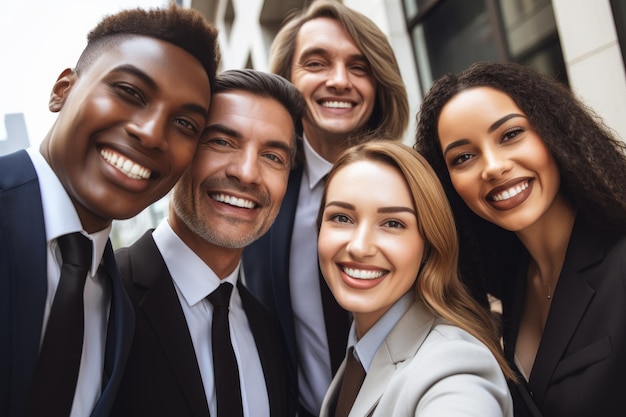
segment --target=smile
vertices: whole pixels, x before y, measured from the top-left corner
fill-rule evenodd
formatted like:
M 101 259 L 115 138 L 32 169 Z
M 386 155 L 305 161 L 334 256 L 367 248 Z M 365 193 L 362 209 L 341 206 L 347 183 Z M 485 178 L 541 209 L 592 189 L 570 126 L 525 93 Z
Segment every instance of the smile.
M 324 101 L 320 103 L 322 107 L 329 108 L 336 108 L 340 109 L 351 108 L 355 106 L 352 102 L 340 101 Z
M 245 199 L 227 195 L 220 193 L 218 194 L 210 194 L 210 197 L 214 200 L 218 202 L 223 203 L 237 207 L 241 208 L 252 209 L 256 207 L 256 203 Z
M 104 160 L 130 178 L 135 179 L 146 180 L 151 177 L 152 171 L 149 169 L 109 149 L 103 149 L 100 150 L 100 154 Z
M 524 181 L 524 182 L 508 189 L 498 193 L 488 196 L 493 201 L 504 201 L 514 197 L 519 194 L 525 190 L 529 187 L 529 181 Z
M 344 267 L 340 267 L 344 273 L 352 278 L 359 279 L 367 280 L 371 280 L 379 278 L 386 273 L 384 270 L 375 270 L 377 271 L 369 270 L 364 270 L 352 268 Z

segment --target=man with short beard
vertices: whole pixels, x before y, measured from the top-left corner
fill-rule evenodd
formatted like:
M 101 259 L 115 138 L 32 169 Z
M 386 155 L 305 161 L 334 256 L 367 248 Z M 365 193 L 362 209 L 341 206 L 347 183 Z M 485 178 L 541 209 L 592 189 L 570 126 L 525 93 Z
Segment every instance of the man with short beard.
M 267 231 L 276 216 L 286 190 L 289 173 L 294 159 L 296 137 L 300 132 L 304 103 L 298 91 L 282 77 L 253 70 L 230 70 L 218 76 L 214 87 L 208 121 L 192 164 L 174 188 L 168 217 L 153 231 L 148 232 L 129 248 L 120 249 L 117 254 L 125 285 L 135 308 L 137 319 L 135 338 L 118 398 L 112 416 L 233 416 L 230 411 L 225 411 L 220 390 L 239 377 L 232 387 L 237 392 L 238 415 L 247 417 L 294 416 L 297 401 L 288 384 L 288 372 L 284 359 L 286 353 L 275 319 L 240 282 L 240 266 L 243 249 Z M 220 378 L 221 364 L 215 355 L 229 340 L 212 338 L 213 315 L 212 293 L 225 285 L 231 293 L 228 303 L 229 333 L 236 362 L 233 378 Z

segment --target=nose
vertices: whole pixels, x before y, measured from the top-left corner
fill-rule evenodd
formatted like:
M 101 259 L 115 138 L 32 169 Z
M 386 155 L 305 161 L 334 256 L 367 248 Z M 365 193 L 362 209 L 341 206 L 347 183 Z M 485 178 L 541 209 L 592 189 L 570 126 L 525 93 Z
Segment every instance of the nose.
M 260 162 L 255 151 L 243 149 L 233 154 L 233 158 L 229 162 L 226 168 L 226 175 L 244 184 L 258 184 L 261 176 L 259 166 Z
M 367 224 L 360 224 L 355 230 L 349 242 L 348 242 L 346 250 L 354 259 L 361 259 L 373 256 L 376 252 L 375 234 L 371 227 Z
M 154 149 L 166 149 L 167 145 L 167 127 L 168 121 L 166 116 L 157 110 L 156 111 L 152 111 L 134 118 L 127 124 L 126 129 L 129 134 L 137 138 L 145 148 Z
M 326 83 L 327 87 L 332 88 L 339 90 L 345 90 L 350 89 L 352 85 L 349 71 L 347 67 L 343 64 L 338 64 L 333 66 L 330 72 Z
M 483 158 L 484 164 L 481 175 L 481 178 L 486 181 L 499 178 L 508 172 L 511 168 L 512 162 L 504 154 L 504 152 L 492 149 L 490 149 L 483 152 Z

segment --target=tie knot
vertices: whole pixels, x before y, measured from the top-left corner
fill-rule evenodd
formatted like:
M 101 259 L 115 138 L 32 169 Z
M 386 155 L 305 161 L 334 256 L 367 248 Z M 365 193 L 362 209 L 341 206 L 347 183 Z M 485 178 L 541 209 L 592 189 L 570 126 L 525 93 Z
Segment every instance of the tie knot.
M 88 269 L 91 267 L 92 255 L 92 244 L 90 239 L 78 232 L 71 233 L 61 236 L 57 239 L 58 244 L 60 248 L 64 263 L 75 265 L 84 268 Z
M 231 294 L 233 287 L 233 285 L 227 282 L 217 286 L 219 287 L 206 297 L 212 304 L 215 307 L 228 307 Z

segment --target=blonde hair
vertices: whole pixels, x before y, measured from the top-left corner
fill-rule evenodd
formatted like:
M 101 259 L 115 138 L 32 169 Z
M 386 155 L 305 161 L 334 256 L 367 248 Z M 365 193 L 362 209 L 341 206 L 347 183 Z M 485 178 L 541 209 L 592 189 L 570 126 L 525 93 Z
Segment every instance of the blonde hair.
M 409 116 L 409 110 L 407 94 L 393 50 L 385 34 L 368 18 L 336 1 L 328 0 L 318 0 L 311 3 L 309 7 L 290 17 L 277 34 L 272 44 L 270 52 L 270 71 L 291 80 L 291 68 L 295 52 L 296 38 L 301 27 L 307 22 L 314 19 L 324 17 L 333 19 L 339 22 L 353 42 L 361 51 L 370 65 L 371 71 L 376 83 L 376 101 L 373 113 L 366 126 L 369 130 L 400 138 L 407 127 Z
M 330 183 L 335 174 L 345 166 L 363 160 L 379 162 L 397 169 L 403 176 L 410 190 L 417 214 L 419 231 L 426 243 L 422 260 L 423 264 L 418 275 L 415 286 L 416 296 L 421 298 L 434 312 L 454 325 L 468 332 L 488 347 L 497 360 L 504 374 L 508 379 L 516 380 L 516 376 L 505 360 L 499 340 L 498 327 L 487 309 L 475 301 L 459 278 L 458 271 L 458 262 L 459 244 L 452 212 L 444 191 L 434 171 L 422 156 L 412 148 L 401 143 L 377 140 L 373 140 L 347 149 L 342 154 L 329 172 L 326 184 Z M 318 218 L 318 228 L 326 198 L 325 188 Z

